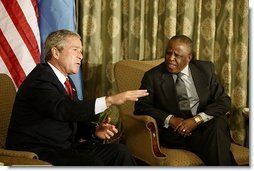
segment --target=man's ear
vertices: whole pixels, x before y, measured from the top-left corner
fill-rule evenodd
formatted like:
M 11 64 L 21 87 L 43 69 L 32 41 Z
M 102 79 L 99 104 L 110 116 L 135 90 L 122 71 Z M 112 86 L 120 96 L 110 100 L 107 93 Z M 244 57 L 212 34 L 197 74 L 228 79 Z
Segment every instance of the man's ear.
M 192 53 L 191 52 L 188 58 L 189 60 L 189 63 L 192 59 Z
M 59 52 L 60 54 L 59 50 L 55 47 L 52 47 L 51 49 L 52 57 L 58 59 L 59 57 Z

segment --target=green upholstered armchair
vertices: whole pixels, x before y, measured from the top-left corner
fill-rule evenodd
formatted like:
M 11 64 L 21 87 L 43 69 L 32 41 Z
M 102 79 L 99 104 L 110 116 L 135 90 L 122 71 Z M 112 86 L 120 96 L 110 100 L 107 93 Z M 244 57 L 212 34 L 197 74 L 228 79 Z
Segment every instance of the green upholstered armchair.
M 200 158 L 192 152 L 180 149 L 173 149 L 167 148 L 160 146 L 158 139 L 158 133 L 156 121 L 152 117 L 145 115 L 136 116 L 133 114 L 134 108 L 134 102 L 128 102 L 120 106 L 120 112 L 122 116 L 124 129 L 125 140 L 128 147 L 134 156 L 152 166 L 158 165 L 163 166 L 190 166 L 205 165 Z M 118 88 L 119 92 L 130 90 L 138 89 L 145 71 L 161 63 L 164 59 L 159 59 L 157 60 L 149 61 L 127 60 L 123 60 L 116 63 L 114 70 L 115 78 Z M 231 145 L 231 149 L 236 160 L 239 165 L 249 165 L 249 149 L 245 147 L 232 143 Z
M 7 166 L 16 165 L 51 165 L 50 163 L 43 161 L 39 160 L 37 155 L 34 153 L 25 151 L 21 151 L 9 150 L 5 149 L 5 143 L 7 135 L 8 129 L 9 124 L 12 111 L 12 107 L 15 99 L 16 91 L 15 87 L 11 79 L 8 75 L 1 73 L 0 74 L 0 162 Z

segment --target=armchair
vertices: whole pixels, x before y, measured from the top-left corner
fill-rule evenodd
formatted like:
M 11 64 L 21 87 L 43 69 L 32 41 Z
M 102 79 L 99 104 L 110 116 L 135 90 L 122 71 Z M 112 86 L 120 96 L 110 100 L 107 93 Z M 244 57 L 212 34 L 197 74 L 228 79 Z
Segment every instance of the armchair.
M 158 139 L 158 131 L 156 121 L 151 117 L 147 115 L 136 116 L 133 114 L 134 108 L 134 102 L 127 102 L 120 106 L 120 112 L 122 116 L 123 124 L 124 129 L 125 141 L 128 147 L 134 156 L 152 166 L 158 165 L 163 166 L 191 166 L 204 165 L 203 161 L 196 155 L 192 152 L 180 149 L 173 149 L 167 148 L 160 146 Z M 140 86 L 141 80 L 145 72 L 151 68 L 163 62 L 163 58 L 151 61 L 124 60 L 117 62 L 114 69 L 115 78 L 118 88 L 120 92 L 129 90 L 138 89 Z M 249 152 L 248 148 L 238 145 L 234 143 L 231 143 L 231 149 L 236 160 L 239 165 L 249 165 Z
M 242 114 L 245 118 L 246 126 L 245 130 L 246 128 L 246 137 L 245 146 L 248 147 L 249 147 L 249 108 L 243 108 L 242 113 Z
M 9 150 L 5 149 L 5 143 L 7 135 L 9 123 L 12 111 L 12 107 L 15 99 L 16 91 L 15 87 L 11 79 L 8 75 L 1 73 L 0 74 L 0 163 L 4 163 L 3 164 L 8 166 L 13 165 L 52 165 L 49 163 L 38 159 L 38 156 L 34 153 L 25 151 L 21 151 Z

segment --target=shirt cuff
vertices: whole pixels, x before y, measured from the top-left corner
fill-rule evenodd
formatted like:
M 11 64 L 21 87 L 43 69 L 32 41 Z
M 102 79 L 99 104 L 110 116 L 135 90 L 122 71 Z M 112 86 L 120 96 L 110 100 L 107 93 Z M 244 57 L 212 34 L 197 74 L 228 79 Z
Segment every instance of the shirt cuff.
M 202 112 L 197 115 L 200 115 L 204 122 L 206 122 L 212 119 L 214 116 L 212 116 L 208 115 L 203 112 Z
M 164 122 L 164 127 L 167 128 L 169 127 L 169 120 L 172 119 L 170 118 L 174 116 L 172 115 L 168 115 Z
M 95 114 L 98 114 L 103 112 L 107 109 L 106 100 L 106 96 L 103 97 L 97 98 L 96 97 L 95 104 Z

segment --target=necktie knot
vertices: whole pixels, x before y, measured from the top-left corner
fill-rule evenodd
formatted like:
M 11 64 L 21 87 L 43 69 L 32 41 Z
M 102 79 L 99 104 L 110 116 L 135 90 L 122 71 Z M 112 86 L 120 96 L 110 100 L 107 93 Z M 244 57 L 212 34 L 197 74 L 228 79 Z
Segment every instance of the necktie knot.
M 185 73 L 180 72 L 176 74 L 177 76 L 177 78 L 181 78 L 184 74 Z
M 69 79 L 67 77 L 66 80 L 64 84 L 65 84 L 67 93 L 71 99 L 72 101 L 73 99 L 73 92 L 71 84 Z

